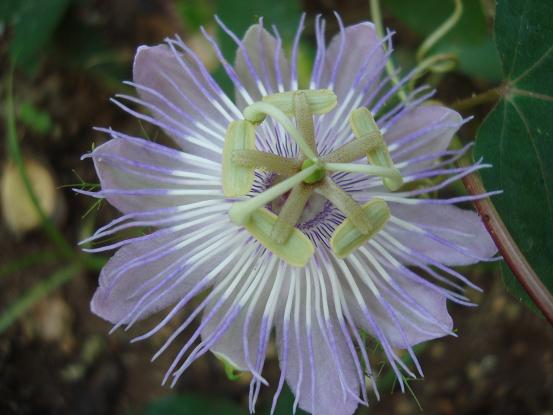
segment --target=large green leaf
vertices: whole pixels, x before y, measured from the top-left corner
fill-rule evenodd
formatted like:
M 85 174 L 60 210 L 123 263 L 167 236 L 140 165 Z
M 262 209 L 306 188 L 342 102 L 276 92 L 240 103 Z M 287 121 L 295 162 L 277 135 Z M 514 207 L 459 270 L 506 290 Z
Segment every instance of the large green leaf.
M 28 70 L 33 70 L 36 65 L 38 56 L 50 39 L 71 1 L 70 0 L 2 0 L 0 7 L 0 22 L 7 24 L 12 25 L 14 29 L 14 34 L 10 46 L 10 56 L 19 66 Z
M 504 76 L 504 96 L 482 125 L 477 136 L 475 155 L 492 164 L 495 168 L 483 171 L 482 176 L 487 189 L 501 189 L 505 192 L 493 200 L 500 215 L 522 252 L 549 290 L 553 291 L 553 78 L 553 26 L 550 21 L 553 14 L 553 2 L 541 0 L 502 0 L 498 2 L 495 26 L 496 43 L 502 61 Z M 519 298 L 528 298 L 508 270 L 504 276 L 506 283 Z
M 501 76 L 500 62 L 488 31 L 487 21 L 482 9 L 481 0 L 463 0 L 463 13 L 459 21 L 444 38 L 439 41 L 432 49 L 431 53 L 455 53 L 459 59 L 459 70 L 474 77 L 494 81 L 500 80 Z M 424 37 L 428 36 L 452 14 L 454 7 L 454 0 L 389 0 L 385 0 L 382 5 L 399 20 L 405 23 L 410 29 Z

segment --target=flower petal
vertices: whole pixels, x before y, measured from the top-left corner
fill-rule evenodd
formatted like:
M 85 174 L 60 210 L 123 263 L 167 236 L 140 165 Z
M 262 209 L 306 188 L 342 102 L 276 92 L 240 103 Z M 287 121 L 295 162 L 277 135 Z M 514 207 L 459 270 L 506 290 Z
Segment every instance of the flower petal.
M 259 101 L 263 95 L 284 91 L 284 89 L 288 89 L 290 84 L 290 70 L 286 59 L 284 55 L 282 47 L 272 35 L 260 25 L 256 24 L 251 26 L 247 31 L 242 40 L 242 44 L 243 48 L 238 48 L 236 55 L 235 68 L 243 85 L 254 101 Z M 240 110 L 246 106 L 241 94 L 237 93 L 236 98 Z
M 101 192 L 113 206 L 123 212 L 138 212 L 181 205 L 208 198 L 216 197 L 221 192 L 218 183 L 219 168 L 217 164 L 144 140 L 115 138 L 94 149 L 91 155 L 102 187 Z
M 374 25 L 368 22 L 363 22 L 348 27 L 333 37 L 326 52 L 324 65 L 318 87 L 323 88 L 331 87 L 337 96 L 339 105 L 343 102 L 350 91 L 358 95 L 363 94 L 365 82 L 373 79 L 372 85 L 376 86 L 381 67 L 381 63 L 384 58 L 384 51 L 381 38 L 377 35 Z
M 449 145 L 453 136 L 462 124 L 463 120 L 459 113 L 448 108 L 438 105 L 421 105 L 407 112 L 394 123 L 384 134 L 384 138 L 390 147 L 392 157 L 395 163 L 406 161 L 418 156 L 444 151 Z M 435 160 L 426 160 L 402 169 L 403 174 L 421 170 L 431 165 Z
M 286 367 L 282 367 L 284 351 L 283 322 L 279 322 L 276 333 L 281 367 L 281 371 L 286 371 L 286 380 L 299 401 L 300 408 L 311 413 L 319 415 L 350 415 L 354 413 L 358 403 L 349 393 L 344 396 L 338 373 L 338 369 L 331 350 L 328 346 L 328 335 L 321 330 L 315 316 L 312 315 L 312 327 L 307 327 L 304 321 L 300 326 L 299 338 L 292 321 L 290 324 Z M 345 384 L 355 394 L 359 394 L 359 386 L 355 370 L 355 366 L 343 335 L 339 328 L 339 323 L 334 316 L 335 321 L 329 323 L 330 328 L 329 333 L 334 339 Z M 307 332 L 311 337 L 311 346 L 308 345 Z
M 429 289 L 427 284 L 407 278 L 396 270 L 389 268 L 385 268 L 395 287 L 393 291 L 374 275 L 374 271 L 366 273 L 376 287 L 380 287 L 378 296 L 364 284 L 361 278 L 357 276 L 357 285 L 370 312 L 392 347 L 404 349 L 425 341 L 442 337 L 450 334 L 453 323 L 447 309 L 447 297 L 436 290 Z M 357 326 L 362 328 L 380 340 L 372 325 L 367 320 L 352 295 L 348 294 L 350 307 Z
M 250 363 L 250 367 L 255 368 L 259 350 L 258 346 L 261 333 L 263 319 L 268 320 L 264 315 L 264 311 L 271 292 L 270 284 L 265 285 L 261 288 L 257 287 L 258 293 L 254 293 L 253 307 L 249 302 L 241 306 L 241 311 L 231 325 L 223 333 L 219 333 L 220 326 L 228 312 L 235 306 L 238 295 L 236 293 L 241 292 L 249 286 L 248 282 L 240 281 L 238 289 L 226 297 L 222 296 L 211 301 L 204 311 L 203 319 L 205 322 L 208 315 L 213 314 L 202 331 L 202 339 L 206 339 L 213 335 L 218 336 L 217 340 L 210 350 L 214 353 L 223 357 L 236 368 L 243 371 L 249 371 L 248 362 Z M 262 278 L 274 280 L 274 275 L 267 274 Z M 280 312 L 280 304 L 277 304 L 277 312 Z M 245 346 L 246 339 L 248 343 L 247 354 Z M 249 272 L 256 272 L 252 268 Z
M 103 268 L 99 280 L 99 286 L 95 293 L 91 303 L 91 309 L 98 316 L 115 324 L 120 322 L 129 323 L 134 316 L 133 312 L 139 312 L 142 319 L 173 304 L 192 288 L 202 275 L 197 273 L 189 274 L 178 284 L 163 295 L 158 297 L 159 294 L 169 287 L 175 280 L 186 272 L 182 250 L 167 250 L 164 255 L 156 254 L 156 250 L 174 241 L 174 234 L 159 238 L 152 238 L 132 243 L 118 250 Z
M 135 56 L 133 68 L 133 79 L 139 95 L 158 123 L 176 142 L 188 152 L 207 155 L 214 160 L 221 159 L 215 150 L 207 150 L 205 146 L 214 146 L 221 149 L 224 138 L 225 128 L 229 121 L 229 116 L 225 117 L 224 101 L 205 80 L 197 64 L 183 54 L 165 45 L 158 45 L 153 47 L 143 46 L 139 47 Z M 190 137 L 200 140 L 204 147 L 190 142 Z
M 404 245 L 415 253 L 419 253 L 434 260 L 446 265 L 466 265 L 478 262 L 479 258 L 488 259 L 493 257 L 497 252 L 497 248 L 477 213 L 448 205 L 409 205 L 390 203 L 392 215 L 431 233 L 433 236 L 426 236 L 422 234 L 394 226 L 389 228 L 389 232 L 393 235 Z M 448 246 L 436 240 L 434 236 L 447 241 Z M 426 262 L 421 257 L 421 262 Z M 452 248 L 453 244 L 456 248 Z

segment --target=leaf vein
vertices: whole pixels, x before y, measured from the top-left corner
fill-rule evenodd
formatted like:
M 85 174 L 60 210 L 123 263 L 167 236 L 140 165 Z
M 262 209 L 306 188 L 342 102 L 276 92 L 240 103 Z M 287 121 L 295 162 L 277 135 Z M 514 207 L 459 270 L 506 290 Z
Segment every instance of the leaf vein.
M 512 100 L 508 102 L 513 106 L 524 125 L 531 145 L 534 151 L 538 164 L 543 181 L 545 191 L 546 195 L 546 201 L 547 209 L 549 212 L 552 233 L 553 231 L 553 217 L 552 192 L 548 185 L 546 178 L 543 161 L 540 157 L 540 154 L 537 148 L 534 138 L 527 120 L 523 113 L 516 103 Z
M 527 76 L 543 62 L 549 55 L 553 50 L 553 44 L 546 52 L 531 65 L 521 74 L 514 80 L 510 83 L 514 85 L 520 81 Z

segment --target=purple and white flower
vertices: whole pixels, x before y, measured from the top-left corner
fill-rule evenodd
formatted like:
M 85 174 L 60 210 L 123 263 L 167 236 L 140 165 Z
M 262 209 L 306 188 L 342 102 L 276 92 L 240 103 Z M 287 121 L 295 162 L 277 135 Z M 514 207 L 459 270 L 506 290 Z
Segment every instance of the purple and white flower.
M 473 305 L 464 294 L 465 286 L 475 286 L 450 266 L 465 265 L 492 259 L 497 250 L 476 213 L 458 208 L 453 204 L 474 199 L 474 195 L 440 199 L 428 196 L 487 164 L 458 168 L 450 165 L 468 150 L 447 150 L 453 136 L 466 120 L 453 110 L 429 101 L 434 92 L 424 86 L 413 91 L 405 101 L 397 101 L 397 90 L 411 78 L 409 74 L 396 85 L 383 71 L 391 53 L 391 33 L 381 39 L 369 21 L 344 28 L 339 18 L 340 31 L 326 46 L 324 20 L 316 18 L 317 51 L 308 88 L 301 89 L 298 82 L 298 49 L 305 18 L 301 19 L 290 57 L 287 61 L 277 29 L 264 30 L 262 20 L 239 39 L 220 22 L 221 28 L 238 44 L 235 65 L 228 64 L 211 35 L 203 32 L 235 87 L 235 99 L 228 98 L 191 48 L 178 38 L 166 40 L 165 45 L 138 47 L 134 63 L 132 83 L 139 96 L 117 95 L 113 102 L 136 118 L 159 127 L 175 142 L 177 149 L 101 127 L 112 138 L 86 156 L 92 158 L 101 184 L 100 192 L 80 192 L 105 199 L 124 214 L 82 242 L 101 241 L 129 228 L 148 229 L 149 233 L 115 242 L 88 251 L 118 250 L 101 272 L 99 286 L 92 301 L 92 311 L 117 327 L 129 327 L 154 313 L 164 311 L 159 323 L 135 340 L 149 339 L 175 318 L 182 322 L 154 357 L 176 341 L 182 345 L 163 381 L 175 382 L 195 359 L 210 351 L 237 369 L 252 372 L 249 402 L 252 412 L 264 379 L 262 375 L 269 339 L 276 341 L 281 371 L 274 403 L 286 381 L 295 395 L 295 406 L 315 414 L 352 415 L 359 403 L 368 404 L 367 389 L 371 387 L 378 398 L 375 376 L 365 348 L 364 333 L 378 340 L 403 389 L 403 376 L 423 376 L 412 347 L 420 342 L 454 334 L 446 302 Z M 398 349 L 406 349 L 414 362 L 414 371 L 398 356 Z M 201 315 L 201 321 L 192 336 L 184 338 L 181 333 Z M 201 302 L 185 317 L 190 301 L 199 295 Z

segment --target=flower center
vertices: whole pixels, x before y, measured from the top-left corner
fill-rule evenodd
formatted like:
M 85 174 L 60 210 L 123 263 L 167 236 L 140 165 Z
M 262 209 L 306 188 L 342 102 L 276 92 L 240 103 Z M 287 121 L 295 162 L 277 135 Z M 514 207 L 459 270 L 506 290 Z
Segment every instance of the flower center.
M 365 108 L 358 108 L 350 114 L 349 120 L 355 139 L 321 158 L 317 153 L 313 116 L 325 114 L 333 109 L 338 100 L 332 91 L 323 89 L 286 92 L 270 95 L 244 109 L 244 120 L 232 121 L 228 127 L 224 145 L 222 181 L 224 194 L 228 197 L 239 197 L 249 194 L 255 179 L 255 170 L 259 169 L 275 173 L 280 178 L 263 192 L 242 201 L 237 201 L 229 211 L 230 218 L 238 225 L 244 227 L 267 248 L 290 264 L 296 266 L 305 266 L 314 252 L 313 243 L 296 227 L 312 195 L 325 198 L 347 217 L 335 230 L 329 243 L 337 256 L 345 257 L 377 233 L 385 225 L 390 215 L 385 201 L 375 199 L 363 205 L 358 204 L 352 197 L 333 182 L 326 172 L 341 172 L 360 173 L 381 177 L 384 185 L 391 191 L 399 189 L 403 183 L 400 172 L 394 166 L 380 131 L 370 111 Z M 287 158 L 275 154 L 257 150 L 255 144 L 255 127 L 265 121 L 267 115 L 280 124 L 300 149 L 298 158 Z M 287 194 L 277 216 L 266 208 L 271 202 L 280 201 Z M 367 157 L 368 164 L 351 163 Z

